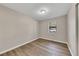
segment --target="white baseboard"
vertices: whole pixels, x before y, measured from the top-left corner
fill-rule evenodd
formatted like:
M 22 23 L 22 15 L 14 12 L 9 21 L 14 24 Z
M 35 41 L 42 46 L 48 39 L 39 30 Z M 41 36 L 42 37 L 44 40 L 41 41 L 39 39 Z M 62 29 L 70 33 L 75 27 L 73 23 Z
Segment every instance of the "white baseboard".
M 68 42 L 67 44 L 68 48 L 72 56 L 74 56 L 74 54 L 73 54 L 71 49 L 70 48 Z
M 38 38 L 31 40 L 27 42 L 21 44 L 13 47 L 1 52 L 0 53 L 1 54 L 5 53 L 12 50 L 22 46 L 29 43 L 34 41 L 38 39 Z
M 58 42 L 66 44 L 68 43 L 66 42 L 55 40 L 49 39 L 51 38 L 47 38 L 39 37 L 46 40 L 48 40 Z

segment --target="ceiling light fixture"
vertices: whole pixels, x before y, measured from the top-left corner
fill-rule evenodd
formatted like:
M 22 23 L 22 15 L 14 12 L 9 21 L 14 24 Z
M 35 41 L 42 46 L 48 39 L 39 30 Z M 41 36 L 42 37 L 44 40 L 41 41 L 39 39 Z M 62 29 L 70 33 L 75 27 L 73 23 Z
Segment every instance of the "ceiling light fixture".
M 38 12 L 42 15 L 46 15 L 47 11 L 46 9 L 42 9 Z
M 49 14 L 48 13 L 48 9 L 46 8 L 40 8 L 37 12 L 37 14 L 41 15 L 41 16 Z
M 46 10 L 40 10 L 40 14 L 46 14 Z

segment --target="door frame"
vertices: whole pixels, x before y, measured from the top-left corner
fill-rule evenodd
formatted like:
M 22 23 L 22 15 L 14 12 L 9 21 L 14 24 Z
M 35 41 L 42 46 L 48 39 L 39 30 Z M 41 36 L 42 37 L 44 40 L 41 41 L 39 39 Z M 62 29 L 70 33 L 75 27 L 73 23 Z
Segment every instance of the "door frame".
M 77 43 L 77 54 L 79 57 L 79 19 L 78 21 L 79 17 L 78 18 L 79 14 L 77 13 L 79 13 L 78 9 L 79 3 L 77 3 L 76 5 L 76 9 L 75 13 L 76 11 L 75 17 L 76 15 L 76 35 L 77 41 L 76 39 Z

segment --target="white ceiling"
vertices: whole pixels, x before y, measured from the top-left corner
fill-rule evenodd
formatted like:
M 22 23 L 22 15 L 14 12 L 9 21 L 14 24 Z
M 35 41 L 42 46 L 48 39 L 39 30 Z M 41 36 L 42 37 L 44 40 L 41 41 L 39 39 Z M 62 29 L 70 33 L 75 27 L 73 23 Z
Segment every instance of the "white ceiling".
M 70 8 L 72 4 L 70 3 L 8 3 L 10 4 L 6 3 L 8 4 L 1 4 L 3 5 L 14 10 L 25 14 L 37 20 L 41 20 L 50 19 L 56 17 L 62 16 L 67 14 L 69 9 Z M 47 11 L 45 15 L 40 14 L 39 12 L 41 9 L 45 9 Z

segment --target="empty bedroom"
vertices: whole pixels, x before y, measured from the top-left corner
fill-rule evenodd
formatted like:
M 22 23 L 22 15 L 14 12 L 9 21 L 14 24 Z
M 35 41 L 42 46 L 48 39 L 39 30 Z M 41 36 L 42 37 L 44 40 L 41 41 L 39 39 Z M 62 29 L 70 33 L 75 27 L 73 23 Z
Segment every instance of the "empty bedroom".
M 78 26 L 77 28 L 78 24 L 78 4 L 76 3 L 1 3 L 0 6 L 0 56 L 78 56 Z

